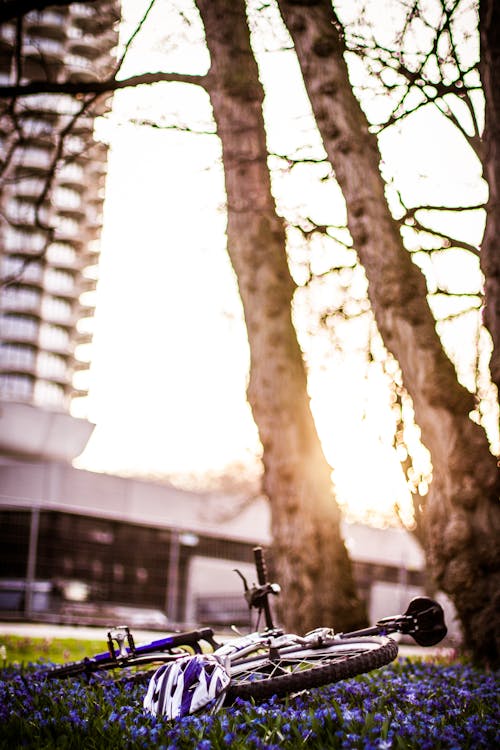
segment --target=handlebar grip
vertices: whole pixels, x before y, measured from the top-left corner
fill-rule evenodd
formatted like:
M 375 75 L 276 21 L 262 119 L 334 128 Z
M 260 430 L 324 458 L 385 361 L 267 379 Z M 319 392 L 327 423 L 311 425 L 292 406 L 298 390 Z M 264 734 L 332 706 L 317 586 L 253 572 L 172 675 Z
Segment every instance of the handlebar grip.
M 265 560 L 263 548 L 259 546 L 260 547 L 255 547 L 253 551 L 254 553 L 255 564 L 257 572 L 258 581 L 260 586 L 264 586 L 268 581 L 267 565 Z

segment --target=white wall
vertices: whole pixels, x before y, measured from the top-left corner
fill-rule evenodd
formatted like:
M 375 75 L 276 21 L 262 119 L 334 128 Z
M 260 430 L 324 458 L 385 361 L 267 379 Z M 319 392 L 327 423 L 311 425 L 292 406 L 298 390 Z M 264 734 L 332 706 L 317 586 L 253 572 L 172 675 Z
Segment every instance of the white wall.
M 250 587 L 255 581 L 256 576 L 253 564 L 234 561 L 234 565 L 230 560 L 223 560 L 199 556 L 193 556 L 190 561 L 190 565 L 188 573 L 188 584 L 186 602 L 186 618 L 188 622 L 194 622 L 196 618 L 196 597 L 213 595 L 218 596 L 241 596 L 243 603 L 243 583 L 238 575 L 233 571 L 236 567 L 246 578 Z

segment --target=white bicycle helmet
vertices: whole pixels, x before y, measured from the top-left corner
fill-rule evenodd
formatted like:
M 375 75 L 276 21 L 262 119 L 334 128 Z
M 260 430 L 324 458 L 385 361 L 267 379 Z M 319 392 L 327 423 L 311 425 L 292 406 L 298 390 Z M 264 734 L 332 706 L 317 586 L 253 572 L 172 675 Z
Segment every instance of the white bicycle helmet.
M 230 682 L 230 674 L 224 662 L 213 654 L 198 654 L 187 656 L 161 666 L 156 670 L 151 679 L 143 703 L 144 709 L 155 716 L 165 716 L 170 719 L 180 718 L 193 713 L 213 701 L 212 712 L 218 710 L 222 705 L 227 688 Z

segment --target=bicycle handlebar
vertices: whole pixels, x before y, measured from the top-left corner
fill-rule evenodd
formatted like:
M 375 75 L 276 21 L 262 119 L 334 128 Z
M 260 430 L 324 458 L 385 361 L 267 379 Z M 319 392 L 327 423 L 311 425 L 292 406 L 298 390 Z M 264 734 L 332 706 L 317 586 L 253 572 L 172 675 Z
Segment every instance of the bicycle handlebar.
M 268 577 L 266 561 L 264 556 L 263 547 L 255 547 L 253 551 L 254 551 L 254 557 L 257 574 L 258 581 L 261 586 L 265 586 L 268 581 Z

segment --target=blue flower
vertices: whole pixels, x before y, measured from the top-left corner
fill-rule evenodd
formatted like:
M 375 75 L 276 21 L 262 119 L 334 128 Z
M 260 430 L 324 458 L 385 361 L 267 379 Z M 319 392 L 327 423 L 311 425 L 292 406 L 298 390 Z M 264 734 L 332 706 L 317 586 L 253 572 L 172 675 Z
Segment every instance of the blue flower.
M 5 747 L 19 747 L 19 737 L 23 736 L 27 747 L 50 747 L 54 736 L 73 737 L 75 745 L 104 746 L 112 750 L 147 750 L 153 747 L 157 750 L 222 750 L 230 747 L 239 750 L 290 750 L 303 745 L 315 750 L 326 747 L 367 750 L 386 750 L 403 747 L 413 750 L 433 750 L 437 747 L 456 750 L 466 747 L 482 750 L 500 747 L 498 701 L 499 673 L 486 673 L 469 665 L 400 660 L 382 670 L 280 700 L 275 697 L 261 704 L 237 700 L 232 706 L 213 716 L 201 713 L 176 722 L 144 715 L 142 709 L 144 687 L 129 680 L 117 683 L 112 675 L 102 673 L 90 679 L 47 682 L 40 679 L 36 665 L 28 670 L 10 669 L 0 671 L 0 718 Z

